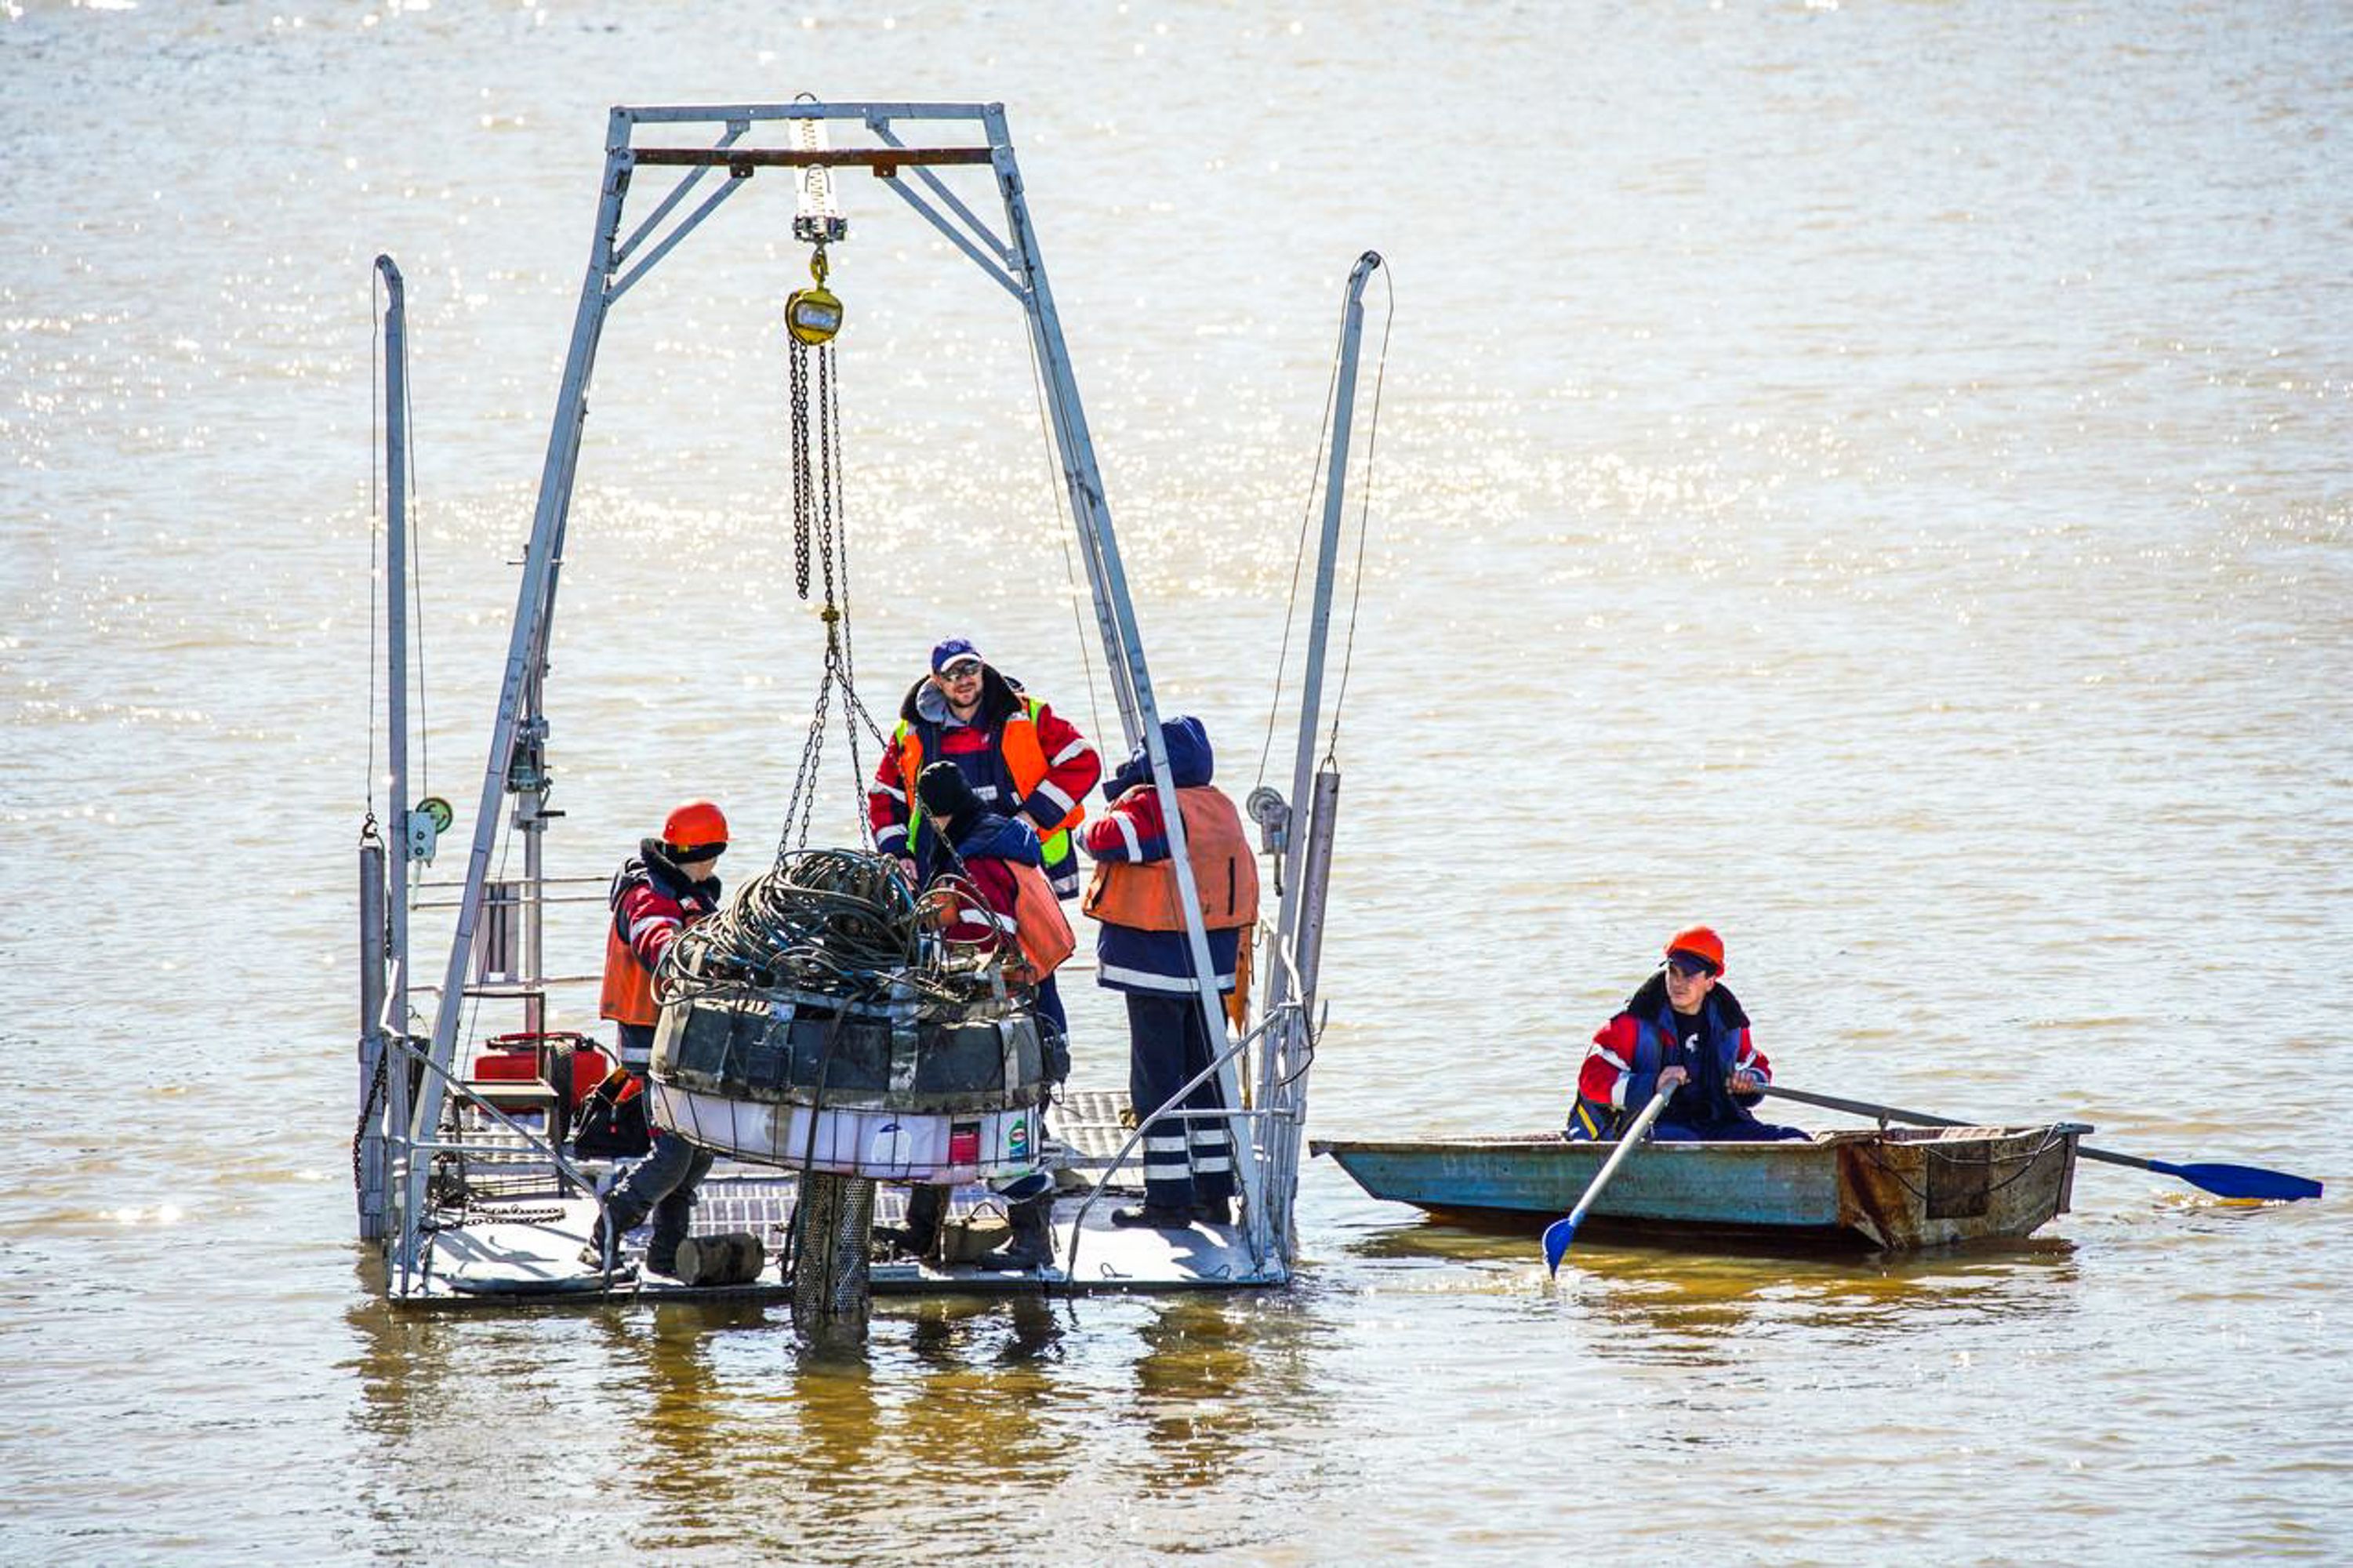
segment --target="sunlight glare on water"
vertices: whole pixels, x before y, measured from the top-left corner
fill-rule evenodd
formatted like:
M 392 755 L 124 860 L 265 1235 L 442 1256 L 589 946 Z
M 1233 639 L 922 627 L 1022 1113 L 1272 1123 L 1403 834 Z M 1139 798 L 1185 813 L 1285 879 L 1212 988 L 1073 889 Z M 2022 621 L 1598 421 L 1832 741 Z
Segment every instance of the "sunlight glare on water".
M 781 1307 L 707 1305 L 444 1314 L 391 1310 L 353 1228 L 353 837 L 375 790 L 372 258 L 392 253 L 411 293 L 426 783 L 471 810 L 614 104 L 871 98 L 1006 103 L 1166 710 L 1204 718 L 1233 794 L 1254 784 L 1347 265 L 1377 247 L 1361 439 L 1374 484 L 1338 759 L 1345 771 L 1312 1135 L 1487 1134 L 1557 1126 L 1581 1048 L 1683 923 L 1706 919 L 1784 1082 L 1983 1121 L 2085 1120 L 2116 1152 L 2339 1175 L 2353 995 L 2346 271 L 2353 16 L 2335 5 L 1447 7 L 1020 6 L 110 5 L 23 0 L 0 6 L 11 159 L 0 236 L 0 1049 L 20 1145 L 0 1184 L 0 1560 L 33 1562 L 774 1560 L 1247 1561 L 2345 1561 L 2353 1552 L 2341 1203 L 2240 1208 L 2144 1171 L 2082 1165 L 2071 1213 L 2023 1244 L 1907 1258 L 1789 1258 L 1579 1243 L 1549 1284 L 1531 1235 L 1460 1228 L 1366 1198 L 1325 1160 L 1303 1173 L 1300 1279 L 1277 1293 L 881 1304 L 862 1358 L 803 1352 Z M 602 339 L 552 654 L 553 872 L 601 877 L 671 801 L 709 794 L 761 839 L 784 816 L 823 644 L 793 579 L 780 300 L 807 275 L 770 182 L 756 182 L 626 298 Z M 1058 510 L 1018 313 L 963 258 L 861 176 L 835 263 L 854 648 L 867 706 L 890 712 L 934 639 L 961 630 L 1101 740 L 1117 727 Z M 1072 985 L 1079 1081 L 1123 1081 L 1118 1008 Z M 602 911 L 551 916 L 558 968 L 594 967 Z M 852 838 L 856 784 L 832 752 L 824 833 Z

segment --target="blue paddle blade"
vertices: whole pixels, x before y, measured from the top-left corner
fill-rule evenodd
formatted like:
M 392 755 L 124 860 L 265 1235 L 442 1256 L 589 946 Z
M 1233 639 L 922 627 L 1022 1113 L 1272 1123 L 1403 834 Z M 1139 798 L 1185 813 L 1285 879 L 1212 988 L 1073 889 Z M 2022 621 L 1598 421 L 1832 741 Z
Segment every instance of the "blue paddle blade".
M 1577 1222 L 1574 1216 L 1553 1222 L 1543 1234 L 1543 1247 L 1549 1275 L 1556 1276 L 1558 1267 L 1576 1233 Z
M 2227 1198 L 2265 1201 L 2294 1201 L 2320 1198 L 2324 1190 L 2322 1183 L 2284 1173 L 2225 1163 L 2177 1164 L 2150 1161 L 2149 1169 L 2181 1179 L 2210 1192 Z

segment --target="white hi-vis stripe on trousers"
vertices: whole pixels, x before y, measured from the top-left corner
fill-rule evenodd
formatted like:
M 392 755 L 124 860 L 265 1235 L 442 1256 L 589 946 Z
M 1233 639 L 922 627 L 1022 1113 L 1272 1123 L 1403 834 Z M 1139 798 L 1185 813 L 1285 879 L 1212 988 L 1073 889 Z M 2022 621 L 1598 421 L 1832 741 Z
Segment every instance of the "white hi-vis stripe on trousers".
M 1156 1129 L 1145 1138 L 1143 1172 L 1145 1182 L 1184 1180 L 1188 1176 L 1187 1138 L 1181 1128 L 1165 1131 Z
M 1197 1176 L 1230 1172 L 1232 1168 L 1231 1149 L 1228 1130 L 1223 1123 L 1206 1123 L 1195 1122 L 1189 1135 L 1189 1158 L 1192 1170 Z

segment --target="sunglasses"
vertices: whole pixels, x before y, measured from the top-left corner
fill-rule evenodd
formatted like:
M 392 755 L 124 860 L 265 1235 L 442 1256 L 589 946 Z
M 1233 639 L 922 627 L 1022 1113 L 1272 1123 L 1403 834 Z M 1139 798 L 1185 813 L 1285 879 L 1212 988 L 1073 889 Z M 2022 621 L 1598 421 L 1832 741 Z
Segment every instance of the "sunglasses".
M 1713 968 L 1704 961 L 1678 954 L 1669 958 L 1666 966 L 1676 975 L 1688 979 L 1714 973 Z
M 982 673 L 983 666 L 979 661 L 967 660 L 952 663 L 940 671 L 941 679 L 950 681 L 959 681 L 978 677 Z

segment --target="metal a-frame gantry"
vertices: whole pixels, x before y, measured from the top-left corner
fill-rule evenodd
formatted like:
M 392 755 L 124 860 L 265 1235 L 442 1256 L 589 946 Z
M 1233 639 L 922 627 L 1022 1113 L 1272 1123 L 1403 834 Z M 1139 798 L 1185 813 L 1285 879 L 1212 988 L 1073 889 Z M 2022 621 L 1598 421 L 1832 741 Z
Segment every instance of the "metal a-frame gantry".
M 1001 104 L 796 102 L 767 105 L 622 107 L 612 110 L 597 216 L 545 457 L 456 921 L 418 1091 L 396 1145 L 389 1185 L 400 1208 L 393 1241 L 398 1279 L 417 1268 L 431 1155 L 453 1068 L 470 959 L 483 914 L 502 795 L 514 796 L 511 825 L 523 835 L 525 893 L 520 913 L 521 973 L 543 975 L 540 920 L 548 787 L 542 689 L 590 383 L 605 319 L 631 288 L 765 170 L 795 171 L 801 239 L 838 237 L 825 215 L 833 171 L 864 169 L 937 230 L 1021 308 L 1030 334 L 1127 748 L 1144 744 L 1155 767 L 1209 1039 L 1229 1040 L 1143 647 L 1099 469 Z M 1314 823 L 1303 807 L 1281 816 L 1289 868 L 1261 1023 L 1216 1064 L 1231 1119 L 1252 1277 L 1233 1283 L 1281 1283 L 1296 1259 L 1292 1217 L 1314 996 L 1314 946 L 1321 929 L 1322 856 L 1306 853 L 1314 841 L 1327 857 L 1337 775 L 1315 781 Z M 1294 801 L 1306 791 L 1347 431 L 1345 410 L 1336 428 Z M 1001 235 L 941 175 L 960 166 L 987 167 L 1003 208 Z M 1361 289 L 1377 258 L 1367 253 L 1350 279 L 1342 394 L 1352 395 Z M 623 231 L 639 170 L 679 171 L 650 211 Z M 406 1020 L 406 922 L 393 942 L 385 1016 Z M 1240 1110 L 1237 1065 L 1253 1041 L 1261 1044 L 1256 1102 Z M 406 834 L 395 834 L 396 874 L 405 893 L 412 851 Z M 542 994 L 524 988 L 525 1027 L 543 1026 Z M 394 779 L 393 822 L 410 819 L 405 778 Z M 828 129 L 855 129 L 870 144 L 832 148 Z M 679 131 L 708 132 L 708 145 L 676 145 Z M 910 144 L 900 132 L 915 127 L 942 144 Z M 765 145 L 781 130 L 794 144 Z

